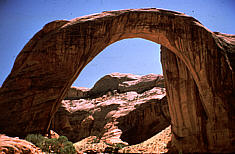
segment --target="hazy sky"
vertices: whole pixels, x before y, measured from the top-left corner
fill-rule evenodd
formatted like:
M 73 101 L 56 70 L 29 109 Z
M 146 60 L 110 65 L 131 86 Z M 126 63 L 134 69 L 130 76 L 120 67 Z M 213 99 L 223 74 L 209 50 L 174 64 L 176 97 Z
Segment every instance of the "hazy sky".
M 235 0 L 0 0 L 0 73 L 0 87 L 9 73 L 14 63 L 15 58 L 25 45 L 33 36 L 37 32 L 47 23 L 54 20 L 65 19 L 69 20 L 77 17 L 104 11 L 135 8 L 162 8 L 182 12 L 197 19 L 204 25 L 211 30 L 226 33 L 235 34 Z M 160 74 L 162 73 L 159 54 L 159 45 L 143 39 L 127 39 L 115 43 L 109 46 L 95 58 L 92 62 L 87 65 L 73 85 L 75 86 L 92 87 L 95 81 L 106 74 L 116 72 L 139 74 L 146 74 L 153 73 Z

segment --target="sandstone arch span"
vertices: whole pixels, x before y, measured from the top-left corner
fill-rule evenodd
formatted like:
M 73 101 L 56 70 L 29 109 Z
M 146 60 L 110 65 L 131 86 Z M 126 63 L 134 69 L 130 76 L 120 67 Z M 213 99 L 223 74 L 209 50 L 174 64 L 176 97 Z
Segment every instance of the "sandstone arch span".
M 234 74 L 234 51 L 235 46 L 234 35 L 229 35 L 218 33 L 214 33 L 207 29 L 195 19 L 182 13 L 158 9 L 129 9 L 131 10 L 110 11 L 78 18 L 69 21 L 65 20 L 54 21 L 44 26 L 25 46 L 17 57 L 13 69 L 5 81 L 0 90 L 0 132 L 13 136 L 23 136 L 29 133 L 36 132 L 46 132 L 49 128 L 51 120 L 66 92 L 83 68 L 99 53 L 110 44 L 122 39 L 131 38 L 143 38 L 161 44 L 161 51 L 163 70 L 166 82 L 170 111 L 173 135 L 172 146 L 179 150 L 190 152 L 203 152 L 207 151 L 214 152 L 229 152 L 233 151 L 233 144 L 235 137 L 233 133 L 234 127 L 234 89 L 235 85 Z

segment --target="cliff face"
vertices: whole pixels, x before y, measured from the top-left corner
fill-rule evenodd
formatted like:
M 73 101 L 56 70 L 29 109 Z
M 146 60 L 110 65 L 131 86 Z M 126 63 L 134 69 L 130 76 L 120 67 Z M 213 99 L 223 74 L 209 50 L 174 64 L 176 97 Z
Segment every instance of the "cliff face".
M 162 60 L 168 97 L 174 137 L 172 144 L 178 151 L 193 152 L 231 152 L 235 150 L 233 144 L 235 137 L 233 131 L 235 126 L 234 121 L 235 79 L 234 74 L 235 64 L 234 60 L 235 56 L 235 36 L 226 34 L 214 33 L 207 29 L 199 22 L 195 19 L 182 13 L 165 10 L 150 8 L 152 9 L 135 9 L 115 11 L 109 11 L 98 14 L 77 18 L 70 21 L 64 20 L 54 21 L 44 26 L 26 45 L 17 57 L 11 72 L 0 89 L 0 131 L 11 136 L 24 136 L 29 133 L 38 132 L 44 133 L 48 130 L 52 119 L 67 91 L 84 67 L 99 53 L 106 47 L 111 44 L 122 39 L 140 37 L 161 44 L 163 57 Z M 180 71 L 177 75 L 173 74 Z M 188 142 L 191 135 L 192 139 Z
M 162 86 L 163 76 L 161 75 L 150 74 L 145 76 L 140 76 L 129 74 L 113 73 L 103 77 L 97 82 L 93 88 L 86 92 L 92 94 L 94 90 L 93 89 L 97 90 L 95 94 L 85 98 L 74 97 L 77 95 L 72 96 L 73 100 L 66 100 L 62 101 L 62 105 L 56 113 L 54 119 L 53 119 L 51 128 L 61 135 L 67 136 L 71 141 L 76 142 L 84 138 L 91 136 L 97 136 L 104 141 L 111 143 L 121 143 L 126 142 L 129 144 L 136 144 L 144 141 L 153 136 L 170 125 L 170 118 L 167 100 L 165 96 L 165 88 L 159 87 Z M 146 89 L 140 93 L 138 88 L 130 88 L 129 86 L 123 87 L 123 83 L 137 87 L 140 85 Z M 123 92 L 118 91 L 119 87 L 122 87 Z M 82 88 L 76 88 L 79 93 Z M 70 89 L 74 91 L 74 87 Z M 68 93 L 70 93 L 69 89 Z M 148 84 L 153 83 L 155 84 Z
M 166 97 L 161 98 L 163 99 L 145 99 L 143 103 L 135 106 L 136 109 L 132 111 L 128 114 L 117 119 L 118 123 L 118 128 L 122 130 L 122 133 L 120 137 L 122 140 L 127 142 L 131 145 L 133 144 L 137 144 L 146 140 L 158 133 L 170 125 L 170 118 L 168 105 Z M 152 93 L 154 90 L 153 88 Z

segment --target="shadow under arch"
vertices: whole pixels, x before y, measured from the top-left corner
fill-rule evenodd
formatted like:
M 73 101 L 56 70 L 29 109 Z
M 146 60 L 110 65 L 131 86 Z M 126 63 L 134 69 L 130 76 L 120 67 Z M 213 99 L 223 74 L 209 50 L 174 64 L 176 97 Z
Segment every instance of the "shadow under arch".
M 222 149 L 231 150 L 232 140 L 231 124 L 229 124 L 231 118 L 228 114 L 229 105 L 232 101 L 234 97 L 231 88 L 234 87 L 233 80 L 234 76 L 233 67 L 227 57 L 227 53 L 223 52 L 226 41 L 217 34 L 210 31 L 203 26 L 195 19 L 182 13 L 158 9 L 129 9 L 131 10 L 110 11 L 77 18 L 70 21 L 64 20 L 54 21 L 44 26 L 26 45 L 17 57 L 12 70 L 0 89 L 0 110 L 1 114 L 0 121 L 0 131 L 11 136 L 24 136 L 29 133 L 38 132 L 46 132 L 49 128 L 51 120 L 58 108 L 67 90 L 72 84 L 84 67 L 99 53 L 107 46 L 117 41 L 128 38 L 141 38 L 149 40 L 162 45 L 163 65 L 163 71 L 166 81 L 168 96 L 170 103 L 170 112 L 172 120 L 173 142 L 176 149 L 188 152 L 194 152 L 217 151 Z M 183 69 L 183 75 L 173 76 L 174 72 L 178 72 Z M 184 85 L 187 90 L 181 96 L 180 92 Z M 171 64 L 173 60 L 176 64 L 169 68 L 167 64 Z M 188 99 L 187 95 L 190 91 L 194 94 Z M 220 91 L 226 89 L 231 90 L 221 94 Z M 188 117 L 184 115 L 185 109 L 188 109 L 187 113 Z M 221 83 L 222 79 L 223 80 L 232 82 Z M 228 74 L 227 76 L 223 76 L 221 72 Z M 204 132 L 207 137 L 202 137 Z M 193 106 L 194 110 L 188 110 Z M 222 124 L 217 124 L 219 120 Z M 191 99 L 190 103 L 186 102 Z M 174 100 L 175 96 L 177 101 Z

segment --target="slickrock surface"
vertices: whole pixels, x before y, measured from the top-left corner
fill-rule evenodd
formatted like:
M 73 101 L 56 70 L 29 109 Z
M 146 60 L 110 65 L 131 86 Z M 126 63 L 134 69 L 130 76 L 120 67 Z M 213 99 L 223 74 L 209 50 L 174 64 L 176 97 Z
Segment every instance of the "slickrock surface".
M 89 62 L 107 46 L 119 40 L 130 38 L 143 38 L 161 44 L 163 71 L 169 104 L 173 136 L 172 139 L 172 147 L 178 151 L 189 152 L 234 152 L 235 131 L 235 108 L 234 104 L 235 96 L 235 77 L 234 73 L 235 65 L 235 36 L 211 31 L 204 27 L 200 22 L 193 18 L 182 13 L 166 10 L 150 8 L 148 9 L 135 9 L 112 11 L 108 11 L 78 18 L 71 20 L 59 20 L 46 24 L 25 46 L 17 57 L 12 70 L 0 89 L 0 132 L 12 136 L 25 136 L 26 134 L 36 132 L 45 133 L 49 130 L 52 119 L 58 109 L 68 90 L 81 71 Z
M 147 90 L 149 90 L 156 86 L 159 87 L 164 87 L 164 83 L 163 76 L 154 74 L 150 74 L 143 76 L 135 75 L 131 74 L 115 73 L 111 73 L 113 74 L 109 74 L 103 77 L 98 81 L 96 83 L 92 89 L 87 93 L 91 96 L 99 95 L 97 96 L 99 96 L 108 92 L 109 91 L 116 90 L 116 91 L 121 93 L 129 91 L 136 91 L 137 93 L 141 93 Z
M 171 126 L 169 126 L 156 135 L 145 141 L 139 144 L 125 147 L 118 152 L 123 153 L 127 152 L 132 153 L 166 153 L 169 151 L 168 148 L 168 143 L 170 142 L 172 134 L 171 133 Z
M 118 152 L 121 153 L 154 153 L 158 154 L 161 153 L 165 153 L 169 152 L 168 145 L 168 144 L 171 139 L 172 134 L 171 133 L 171 128 L 170 126 L 166 128 L 159 133 L 147 140 L 139 144 L 128 146 L 123 146 L 123 148 L 119 149 Z M 76 149 L 79 153 L 83 153 L 89 151 L 97 152 L 99 153 L 103 153 L 106 147 L 113 147 L 111 146 L 117 147 L 117 144 L 109 145 L 104 141 L 102 140 L 97 140 L 97 137 L 95 136 L 90 136 L 74 144 L 74 145 Z
M 89 88 L 81 87 L 71 87 L 68 91 L 65 97 L 65 99 L 74 99 L 87 98 L 88 96 L 88 91 L 90 90 Z
M 0 134 L 0 153 L 3 154 L 12 154 L 10 153 L 19 154 L 42 154 L 43 152 L 37 147 L 31 143 L 25 140 L 22 140 L 18 138 L 9 137 L 2 134 Z
M 116 72 L 117 73 L 113 73 L 106 75 L 97 81 L 93 87 L 91 89 L 82 87 L 71 87 L 68 91 L 66 96 L 65 99 L 74 99 L 89 98 L 93 98 L 101 96 L 109 92 L 113 92 L 114 91 L 120 93 L 131 91 L 136 91 L 137 93 L 141 93 L 147 90 L 149 90 L 155 87 L 164 87 L 164 80 L 162 75 L 153 74 L 149 74 L 144 76 L 137 75 L 124 73 L 120 73 Z
M 52 123 L 52 129 L 61 135 L 67 136 L 69 140 L 76 142 L 84 138 L 91 136 L 97 136 L 104 141 L 111 144 L 118 143 L 122 143 L 126 142 L 130 145 L 142 142 L 153 136 L 170 125 L 170 118 L 167 100 L 165 96 L 165 88 L 159 87 L 157 83 L 162 87 L 163 76 L 151 74 L 144 76 L 138 76 L 139 79 L 147 78 L 145 76 L 152 76 L 147 80 L 137 80 L 136 78 L 137 83 L 143 85 L 147 90 L 141 93 L 136 93 L 140 90 L 135 88 L 136 91 L 128 88 L 123 90 L 127 92 L 122 93 L 118 93 L 115 84 L 113 84 L 114 88 L 111 86 L 109 87 L 111 91 L 106 92 L 106 94 L 102 91 L 97 95 L 105 94 L 101 97 L 72 100 L 66 100 L 62 101 L 62 105 L 57 112 Z M 107 75 L 105 77 L 109 76 L 109 81 L 126 76 L 133 76 L 135 75 L 116 73 Z M 112 82 L 107 82 L 103 78 L 97 82 L 101 85 L 109 84 Z M 149 82 L 154 81 L 155 88 Z M 106 91 L 106 87 L 102 89 Z M 159 81 L 156 83 L 156 78 Z M 126 78 L 122 81 L 125 82 Z M 94 87 L 98 85 L 96 83 Z

